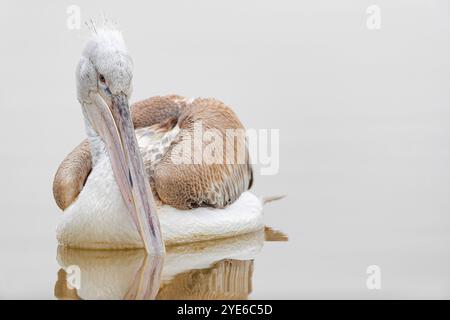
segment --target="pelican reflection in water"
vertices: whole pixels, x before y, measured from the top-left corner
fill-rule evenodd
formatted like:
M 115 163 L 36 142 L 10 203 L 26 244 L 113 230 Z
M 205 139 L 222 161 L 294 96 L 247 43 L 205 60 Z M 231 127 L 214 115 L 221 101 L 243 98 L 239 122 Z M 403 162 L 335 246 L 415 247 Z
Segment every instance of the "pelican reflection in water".
M 286 236 L 266 228 L 266 232 L 260 231 L 226 239 L 215 240 L 168 247 L 164 260 L 159 257 L 148 256 L 143 249 L 129 250 L 87 250 L 59 247 L 57 260 L 61 268 L 58 272 L 58 279 L 55 286 L 55 296 L 59 299 L 247 299 L 252 290 L 252 279 L 255 257 L 261 251 L 265 239 L 272 241 L 286 241 Z M 81 270 L 79 289 L 69 288 L 66 270 L 72 266 L 76 266 Z

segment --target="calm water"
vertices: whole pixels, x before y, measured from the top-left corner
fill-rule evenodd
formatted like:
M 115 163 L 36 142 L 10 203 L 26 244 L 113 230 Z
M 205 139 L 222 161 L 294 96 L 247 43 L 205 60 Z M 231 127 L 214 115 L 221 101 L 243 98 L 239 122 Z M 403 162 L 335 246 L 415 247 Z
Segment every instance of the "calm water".
M 87 34 L 86 30 L 67 30 L 65 9 L 74 1 L 42 1 L 34 3 L 5 0 L 0 13 L 1 52 L 0 105 L 2 114 L 0 160 L 0 298 L 188 298 L 374 298 L 450 298 L 450 9 L 448 0 L 378 0 L 382 21 L 381 30 L 367 30 L 366 9 L 373 1 L 262 1 L 243 3 L 237 0 L 214 3 L 210 1 L 180 2 L 155 1 L 129 6 L 125 3 L 79 1 L 83 20 L 95 17 L 105 10 L 122 28 L 135 65 L 133 101 L 160 94 L 176 93 L 190 97 L 214 96 L 232 106 L 247 128 L 279 130 L 279 171 L 274 175 L 262 175 L 257 165 L 253 192 L 262 196 L 287 194 L 285 199 L 267 205 L 263 216 L 267 225 L 289 236 L 289 241 L 264 241 L 265 237 L 274 240 L 281 236 L 258 234 L 215 242 L 172 248 L 163 262 L 145 258 L 142 252 L 87 252 L 57 249 L 55 230 L 60 214 L 52 198 L 52 179 L 58 165 L 65 155 L 85 137 L 81 111 L 75 97 L 74 70 Z M 65 271 L 72 264 L 82 268 L 81 288 L 73 291 L 66 286 Z M 381 268 L 381 290 L 368 290 L 366 270 L 372 264 Z

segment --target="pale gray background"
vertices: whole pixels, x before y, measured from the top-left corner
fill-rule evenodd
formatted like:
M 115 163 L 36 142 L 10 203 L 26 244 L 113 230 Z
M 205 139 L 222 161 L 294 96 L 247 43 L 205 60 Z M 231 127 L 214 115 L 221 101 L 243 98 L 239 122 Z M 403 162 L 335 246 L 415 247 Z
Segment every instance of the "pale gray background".
M 256 176 L 254 191 L 262 195 L 287 193 L 286 199 L 267 207 L 266 218 L 269 225 L 281 229 L 291 237 L 288 243 L 267 243 L 255 264 L 252 298 L 450 298 L 450 44 L 450 3 L 446 0 L 412 0 L 244 1 L 177 1 L 153 0 L 149 1 L 79 1 L 83 21 L 92 17 L 98 19 L 102 11 L 119 23 L 135 63 L 134 101 L 154 95 L 176 93 L 187 96 L 214 96 L 233 106 L 247 128 L 280 128 L 280 172 L 274 176 Z M 74 70 L 88 32 L 84 26 L 79 32 L 66 29 L 66 8 L 77 1 L 2 1 L 0 6 L 0 94 L 1 121 L 0 176 L 0 298 L 52 298 L 57 269 L 55 232 L 58 210 L 52 199 L 51 188 L 53 175 L 60 161 L 85 136 L 81 111 L 75 97 Z M 378 264 L 382 270 L 382 291 L 366 290 L 366 266 Z M 371 31 L 366 28 L 366 8 L 372 4 L 380 5 L 382 12 L 382 30 Z

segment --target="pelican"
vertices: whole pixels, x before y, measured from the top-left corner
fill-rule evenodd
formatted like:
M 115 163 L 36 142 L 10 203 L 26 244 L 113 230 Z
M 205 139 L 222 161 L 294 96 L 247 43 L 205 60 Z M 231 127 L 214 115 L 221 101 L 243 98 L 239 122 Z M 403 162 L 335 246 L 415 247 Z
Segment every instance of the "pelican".
M 132 90 L 132 62 L 121 33 L 112 27 L 95 30 L 84 49 L 76 71 L 77 97 L 83 111 L 87 138 L 66 157 L 59 167 L 54 178 L 53 191 L 56 203 L 64 212 L 57 228 L 57 238 L 60 245 L 77 248 L 98 249 L 119 249 L 146 248 L 147 252 L 158 253 L 164 252 L 164 245 L 168 245 L 223 238 L 254 232 L 263 228 L 262 215 L 264 200 L 249 191 L 253 179 L 252 170 L 244 137 L 229 137 L 224 133 L 230 129 L 243 129 L 243 125 L 232 110 L 222 102 L 211 98 L 190 100 L 175 95 L 151 98 L 128 106 Z M 213 129 L 225 136 L 225 140 L 233 140 L 235 150 L 244 146 L 246 162 L 237 164 L 232 155 L 226 155 L 223 163 L 175 163 L 172 158 L 177 148 L 193 137 L 195 125 L 200 122 L 205 129 Z M 194 149 L 205 148 L 204 144 L 197 145 L 194 137 Z

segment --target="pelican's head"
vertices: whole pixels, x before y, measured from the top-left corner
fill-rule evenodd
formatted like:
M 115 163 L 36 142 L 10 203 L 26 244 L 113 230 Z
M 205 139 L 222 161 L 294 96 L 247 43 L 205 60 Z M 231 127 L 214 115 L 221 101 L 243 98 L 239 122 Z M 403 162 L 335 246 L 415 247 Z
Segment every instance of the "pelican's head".
M 99 94 L 106 102 L 110 102 L 113 96 L 123 95 L 126 99 L 130 97 L 132 90 L 132 73 L 133 65 L 132 60 L 126 48 L 121 32 L 112 28 L 96 30 L 85 46 L 83 53 L 78 65 L 76 74 L 77 82 L 77 91 L 78 99 L 81 104 L 88 104 L 92 103 L 92 94 Z
M 156 214 L 156 209 L 137 143 L 129 108 L 129 99 L 132 89 L 132 62 L 120 32 L 111 28 L 100 30 L 94 30 L 94 34 L 87 43 L 77 68 L 77 93 L 79 102 L 82 106 L 88 133 L 91 138 L 91 149 L 94 142 L 99 141 L 105 147 L 100 150 L 108 153 L 117 184 L 121 192 L 123 199 L 134 222 L 143 239 L 147 251 L 154 253 L 162 253 L 164 248 L 159 229 L 159 224 Z M 93 150 L 93 155 L 99 150 Z

